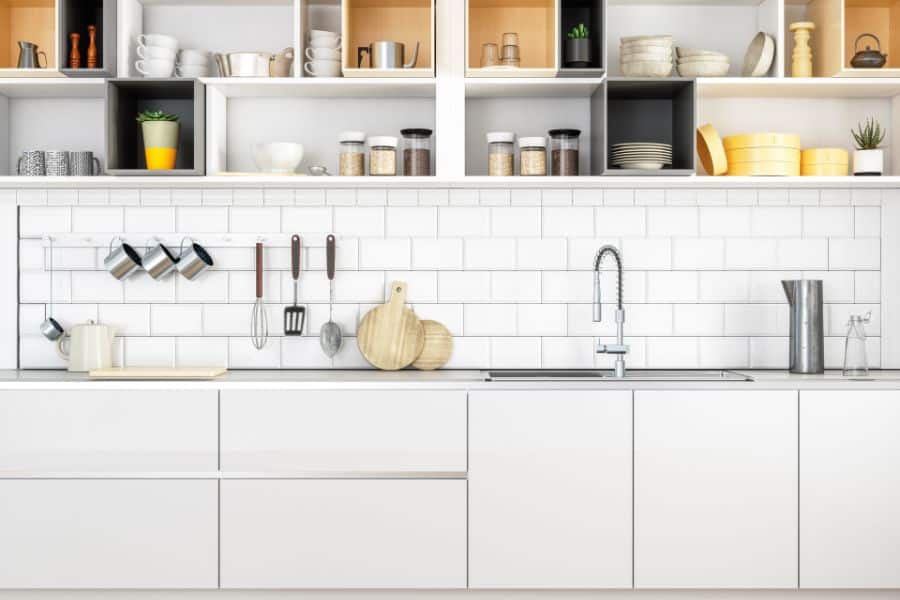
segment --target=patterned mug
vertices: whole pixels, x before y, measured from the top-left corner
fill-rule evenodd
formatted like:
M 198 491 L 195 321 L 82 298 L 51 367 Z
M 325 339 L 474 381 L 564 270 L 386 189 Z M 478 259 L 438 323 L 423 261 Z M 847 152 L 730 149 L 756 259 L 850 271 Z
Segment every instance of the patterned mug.
M 46 172 L 47 176 L 65 176 L 69 175 L 69 152 L 61 150 L 49 150 L 45 152 Z
M 16 170 L 17 175 L 32 176 L 42 176 L 46 175 L 46 163 L 45 152 L 41 150 L 27 150 L 18 158 Z
M 93 152 L 89 151 L 73 151 L 69 153 L 69 171 L 72 176 L 93 176 L 100 175 L 101 171 L 101 167 L 99 159 L 93 156 Z

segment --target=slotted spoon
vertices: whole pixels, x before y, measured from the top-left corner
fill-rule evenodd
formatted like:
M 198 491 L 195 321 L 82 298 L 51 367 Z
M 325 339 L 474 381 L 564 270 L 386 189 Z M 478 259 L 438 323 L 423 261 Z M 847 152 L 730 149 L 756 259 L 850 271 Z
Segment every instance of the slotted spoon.
M 327 273 L 329 281 L 330 290 L 329 311 L 329 321 L 322 326 L 320 330 L 320 344 L 323 351 L 329 358 L 335 356 L 342 346 L 342 332 L 340 326 L 334 322 L 332 316 L 334 297 L 335 255 L 336 250 L 335 245 L 335 235 L 329 234 L 326 239 L 326 253 Z

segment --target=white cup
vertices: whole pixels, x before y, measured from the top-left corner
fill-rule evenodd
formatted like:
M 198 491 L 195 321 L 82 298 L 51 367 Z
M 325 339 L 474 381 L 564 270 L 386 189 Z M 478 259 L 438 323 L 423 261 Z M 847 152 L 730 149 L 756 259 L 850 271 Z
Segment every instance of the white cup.
M 159 46 L 169 48 L 176 51 L 178 47 L 178 41 L 174 37 L 162 34 L 142 34 L 137 36 L 137 40 L 138 44 L 146 46 Z
M 341 47 L 341 36 L 332 36 L 330 37 L 322 37 L 312 38 L 309 42 L 309 46 L 316 49 L 320 48 L 337 49 Z
M 183 49 L 179 51 L 178 62 L 181 65 L 200 65 L 207 66 L 209 63 L 209 54 L 204 51 L 189 49 Z
M 318 60 L 307 61 L 304 65 L 304 69 L 306 73 L 314 77 L 337 77 L 341 76 L 341 65 L 339 61 L 318 59 Z
M 204 65 L 176 65 L 175 70 L 176 77 L 187 78 L 199 78 L 208 76 L 209 70 L 208 66 Z
M 176 55 L 176 50 L 162 46 L 152 46 L 138 45 L 136 48 L 136 53 L 140 59 L 157 59 L 174 60 Z
M 338 33 L 334 32 L 322 30 L 309 30 L 309 39 L 333 37 L 338 37 Z
M 306 47 L 305 52 L 306 58 L 310 60 L 335 60 L 339 61 L 341 58 L 341 49 L 323 48 L 316 48 Z
M 174 66 L 174 60 L 162 59 L 147 59 L 145 60 L 139 60 L 135 62 L 135 69 L 140 73 L 146 77 L 169 77 L 173 74 Z

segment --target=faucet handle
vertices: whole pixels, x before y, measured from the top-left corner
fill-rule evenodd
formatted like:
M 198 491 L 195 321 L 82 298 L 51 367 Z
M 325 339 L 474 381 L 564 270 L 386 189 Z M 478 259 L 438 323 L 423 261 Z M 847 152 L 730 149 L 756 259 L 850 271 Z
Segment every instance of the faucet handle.
M 600 354 L 612 354 L 623 355 L 628 353 L 630 349 L 629 345 L 611 344 L 598 344 L 597 353 Z

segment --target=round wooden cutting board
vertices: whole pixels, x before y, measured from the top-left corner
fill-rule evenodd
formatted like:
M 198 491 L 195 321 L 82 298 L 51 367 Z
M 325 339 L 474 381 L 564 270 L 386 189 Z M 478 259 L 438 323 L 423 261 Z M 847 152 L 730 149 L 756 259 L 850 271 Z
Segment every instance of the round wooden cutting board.
M 412 310 L 406 306 L 406 284 L 402 282 L 392 282 L 391 295 L 387 303 L 373 308 L 363 317 L 357 332 L 357 343 L 362 354 L 367 361 L 377 368 L 385 370 L 398 370 L 409 366 L 422 352 L 425 341 L 424 327 Z
M 433 370 L 443 367 L 449 359 L 452 353 L 452 337 L 448 329 L 441 323 L 431 320 L 422 320 L 425 340 L 423 349 L 420 355 L 411 365 L 417 369 L 424 370 Z

